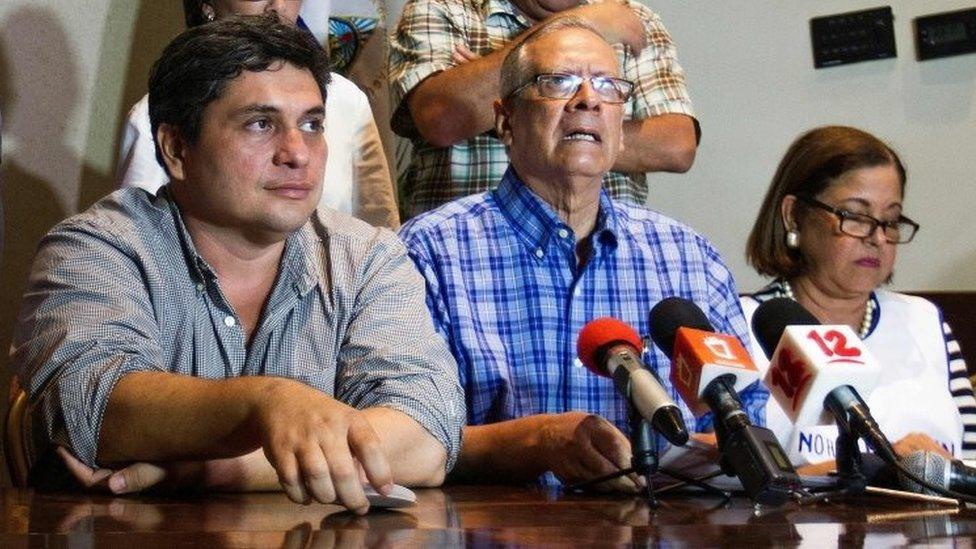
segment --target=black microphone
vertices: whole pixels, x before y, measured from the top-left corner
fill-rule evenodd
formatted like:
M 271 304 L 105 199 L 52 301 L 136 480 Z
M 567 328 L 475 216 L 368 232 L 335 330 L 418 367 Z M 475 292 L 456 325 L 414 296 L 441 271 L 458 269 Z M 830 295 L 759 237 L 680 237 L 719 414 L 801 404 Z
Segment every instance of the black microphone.
M 650 312 L 651 336 L 657 346 L 672 359 L 672 381 L 692 410 L 700 410 L 703 403 L 713 412 L 723 470 L 738 477 L 745 491 L 754 502 L 770 505 L 782 505 L 801 485 L 800 479 L 772 431 L 751 424 L 734 388 L 738 374 L 747 377 L 756 371 L 745 351 L 733 336 L 717 334 L 701 309 L 691 301 L 675 297 L 662 300 Z
M 752 328 L 760 345 L 771 361 L 766 376 L 766 383 L 772 395 L 797 425 L 820 424 L 819 418 L 824 409 L 830 411 L 843 430 L 862 438 L 883 458 L 891 464 L 898 459 L 891 444 L 881 430 L 855 385 L 869 392 L 876 384 L 881 368 L 850 327 L 843 325 L 823 325 L 801 305 L 789 298 L 774 298 L 761 304 L 753 315 Z
M 976 496 L 976 468 L 970 467 L 964 464 L 959 460 L 950 460 L 934 452 L 920 450 L 911 453 L 902 460 L 902 464 L 912 473 L 931 484 L 941 488 L 967 495 Z M 942 495 L 925 488 L 904 475 L 899 475 L 900 482 L 905 489 L 913 492 L 934 495 Z

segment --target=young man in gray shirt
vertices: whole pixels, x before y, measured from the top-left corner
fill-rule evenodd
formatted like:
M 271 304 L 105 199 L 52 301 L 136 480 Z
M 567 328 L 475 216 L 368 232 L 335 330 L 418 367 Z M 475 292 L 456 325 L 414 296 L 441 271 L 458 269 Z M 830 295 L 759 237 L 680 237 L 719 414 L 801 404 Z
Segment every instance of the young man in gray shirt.
M 119 475 L 138 466 L 161 474 L 150 478 L 178 483 L 187 463 L 195 466 L 194 481 L 206 486 L 242 490 L 280 487 L 295 501 L 337 502 L 359 513 L 367 509 L 362 478 L 384 493 L 394 484 L 438 485 L 457 457 L 464 406 L 454 360 L 433 327 L 424 302 L 424 284 L 395 235 L 332 211 L 309 220 L 319 200 L 326 148 L 323 131 L 328 64 L 324 53 L 305 33 L 271 18 L 233 18 L 185 31 L 166 48 L 150 77 L 150 116 L 159 158 L 171 180 L 156 196 L 137 189 L 121 190 L 54 228 L 42 242 L 32 272 L 12 352 L 14 364 L 30 398 L 28 452 L 34 463 L 32 481 L 40 483 L 64 462 L 84 486 L 103 480 L 116 493 L 142 488 L 146 477 Z M 99 478 L 99 467 L 118 471 Z

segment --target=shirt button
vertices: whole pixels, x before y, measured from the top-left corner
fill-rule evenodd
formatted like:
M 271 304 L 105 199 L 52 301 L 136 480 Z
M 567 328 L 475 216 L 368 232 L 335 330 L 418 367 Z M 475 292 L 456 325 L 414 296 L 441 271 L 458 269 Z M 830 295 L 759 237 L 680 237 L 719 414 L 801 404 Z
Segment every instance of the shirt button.
M 560 228 L 558 232 L 559 237 L 563 238 L 567 238 L 569 235 L 569 231 L 564 228 Z
M 227 327 L 231 327 L 235 326 L 236 322 L 235 318 L 233 316 L 229 315 L 224 318 L 224 323 Z
M 196 286 L 196 290 L 199 292 L 203 292 L 205 287 L 206 286 L 202 283 L 197 283 Z
M 578 286 L 574 288 L 573 293 L 574 297 L 579 297 L 581 293 L 581 288 Z
M 542 249 L 540 248 L 541 249 L 536 249 L 535 253 L 536 257 L 540 259 L 544 257 L 544 253 Z
M 583 368 L 583 363 L 578 357 L 573 360 L 573 366 L 576 368 Z

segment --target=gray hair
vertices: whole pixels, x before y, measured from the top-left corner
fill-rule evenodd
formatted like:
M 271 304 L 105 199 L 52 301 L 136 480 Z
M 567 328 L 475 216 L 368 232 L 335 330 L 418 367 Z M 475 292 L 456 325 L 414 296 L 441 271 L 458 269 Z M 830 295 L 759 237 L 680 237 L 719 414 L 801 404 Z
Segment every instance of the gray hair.
M 526 74 L 531 68 L 527 66 L 526 53 L 526 46 L 552 33 L 568 29 L 582 29 L 587 30 L 603 38 L 602 34 L 591 24 L 579 17 L 567 16 L 553 19 L 530 30 L 522 40 L 510 50 L 503 60 L 500 71 L 500 97 L 506 99 L 512 92 L 525 83 L 530 76 Z

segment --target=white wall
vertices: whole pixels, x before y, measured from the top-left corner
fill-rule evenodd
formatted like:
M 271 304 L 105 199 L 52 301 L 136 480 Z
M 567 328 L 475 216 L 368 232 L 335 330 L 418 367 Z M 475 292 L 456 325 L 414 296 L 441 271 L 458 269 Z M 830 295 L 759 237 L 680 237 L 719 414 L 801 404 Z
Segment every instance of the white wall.
M 733 270 L 742 291 L 758 287 L 763 281 L 744 263 L 744 243 L 778 161 L 792 140 L 806 129 L 825 124 L 846 124 L 866 129 L 890 143 L 902 157 L 909 172 L 905 213 L 923 225 L 915 241 L 899 250 L 894 287 L 902 289 L 951 290 L 976 290 L 976 107 L 976 53 L 920 63 L 915 60 L 912 19 L 921 15 L 975 6 L 971 0 L 896 0 L 891 2 L 838 0 L 725 0 L 721 1 L 653 0 L 646 2 L 659 13 L 678 45 L 679 59 L 686 70 L 692 96 L 704 133 L 694 168 L 685 175 L 654 175 L 651 206 L 691 224 L 714 241 Z M 898 58 L 817 70 L 813 68 L 809 28 L 810 17 L 876 7 L 890 4 L 894 13 Z
M 124 116 L 132 104 L 145 93 L 149 66 L 165 45 L 182 27 L 182 9 L 179 0 L 4 0 L 0 2 L 0 109 L 3 113 L 0 195 L 3 206 L 3 243 L 0 267 L 0 386 L 5 390 L 9 373 L 5 367 L 9 343 L 36 244 L 52 225 L 85 207 L 113 189 L 117 136 Z M 6 399 L 0 399 L 0 412 L 4 411 Z

